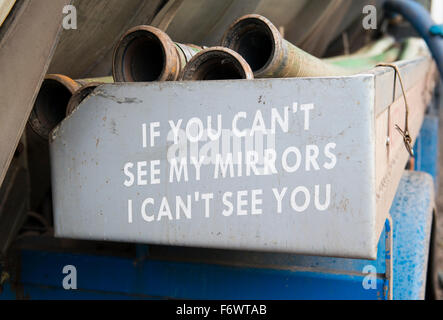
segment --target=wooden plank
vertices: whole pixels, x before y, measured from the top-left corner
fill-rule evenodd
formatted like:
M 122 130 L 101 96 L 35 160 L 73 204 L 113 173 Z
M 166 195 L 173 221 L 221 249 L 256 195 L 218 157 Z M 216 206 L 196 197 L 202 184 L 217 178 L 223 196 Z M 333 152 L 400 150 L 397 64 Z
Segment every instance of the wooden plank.
M 7 17 L 16 1 L 17 0 L 0 0 L 0 28 Z
M 63 16 L 62 9 L 71 0 L 41 0 L 37 1 L 26 1 L 20 2 L 20 7 L 15 9 L 13 19 L 6 29 L 1 30 L 0 49 L 0 179 L 1 184 L 14 152 L 23 131 L 31 110 L 37 93 L 47 69 L 57 42 Z

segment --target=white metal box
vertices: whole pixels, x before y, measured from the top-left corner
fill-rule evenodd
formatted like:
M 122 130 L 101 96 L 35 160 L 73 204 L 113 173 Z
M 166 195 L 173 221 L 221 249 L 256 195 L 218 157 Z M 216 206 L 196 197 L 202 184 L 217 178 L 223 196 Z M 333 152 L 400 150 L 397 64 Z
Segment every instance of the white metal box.
M 61 237 L 220 248 L 283 252 L 374 259 L 376 254 L 377 243 L 402 173 L 409 156 L 395 124 L 403 128 L 405 108 L 400 87 L 392 68 L 380 67 L 368 73 L 342 77 L 267 79 L 225 81 L 112 84 L 99 87 L 66 119 L 53 131 L 50 143 L 56 236 Z M 405 86 L 410 107 L 409 130 L 415 141 L 435 82 L 435 67 L 429 56 L 398 63 Z

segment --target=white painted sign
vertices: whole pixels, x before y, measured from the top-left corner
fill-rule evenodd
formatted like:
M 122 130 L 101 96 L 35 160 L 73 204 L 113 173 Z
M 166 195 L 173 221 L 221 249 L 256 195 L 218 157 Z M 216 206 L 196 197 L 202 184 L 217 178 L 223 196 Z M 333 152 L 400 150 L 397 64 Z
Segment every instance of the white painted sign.
M 142 124 L 140 128 L 139 149 L 148 153 L 155 152 L 157 146 L 167 146 L 166 155 L 159 154 L 157 159 L 135 161 L 131 159 L 123 165 L 124 180 L 122 184 L 134 193 L 145 193 L 146 197 L 137 203 L 132 197 L 128 199 L 128 223 L 155 223 L 164 220 L 190 219 L 199 215 L 209 219 L 217 214 L 227 218 L 237 216 L 282 214 L 283 201 L 288 203 L 292 212 L 304 213 L 310 208 L 318 212 L 327 211 L 331 202 L 331 184 L 297 185 L 286 185 L 246 188 L 239 190 L 208 190 L 207 185 L 215 185 L 220 180 L 239 180 L 249 177 L 276 176 L 294 174 L 298 171 L 324 171 L 333 170 L 338 162 L 335 153 L 336 143 L 331 139 L 320 144 L 309 144 L 293 143 L 277 151 L 275 147 L 276 136 L 287 134 L 291 130 L 310 131 L 311 113 L 315 108 L 314 104 L 299 104 L 295 101 L 288 106 L 261 108 L 253 112 L 242 111 L 231 114 L 206 115 L 191 117 L 187 119 L 169 119 L 163 122 L 156 121 Z M 179 185 L 188 190 L 185 194 L 164 195 L 158 198 L 148 192 L 154 185 L 165 185 L 169 188 Z M 162 135 L 162 127 L 166 127 L 167 134 Z M 267 212 L 263 212 L 263 207 L 268 208 Z M 198 187 L 186 187 L 192 184 Z M 214 205 L 221 202 L 222 206 Z
M 374 258 L 380 233 L 390 207 L 382 208 L 392 200 L 391 193 L 379 193 L 381 180 L 390 190 L 395 190 L 398 174 L 407 158 L 407 152 L 396 145 L 386 151 L 386 126 L 381 126 L 387 105 L 375 104 L 385 96 L 375 94 L 376 77 L 372 73 L 346 77 L 305 79 L 300 78 L 253 80 L 114 84 L 101 86 L 68 118 L 53 132 L 50 147 L 51 151 L 56 235 L 62 237 L 204 247 L 281 252 L 361 258 Z M 376 169 L 376 163 L 385 158 L 388 165 L 392 158 L 397 164 L 394 175 Z M 421 123 L 411 121 L 411 130 L 415 135 Z M 382 70 L 380 80 L 387 81 L 390 74 Z M 405 106 L 394 104 L 391 110 L 394 114 Z M 386 98 L 392 102 L 392 89 Z

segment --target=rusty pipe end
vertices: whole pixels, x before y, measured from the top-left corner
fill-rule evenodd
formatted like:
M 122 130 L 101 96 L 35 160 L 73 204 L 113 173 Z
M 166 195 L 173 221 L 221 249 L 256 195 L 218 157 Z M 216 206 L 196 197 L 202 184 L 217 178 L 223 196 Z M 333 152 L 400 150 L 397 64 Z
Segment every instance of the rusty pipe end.
M 115 82 L 141 82 L 175 80 L 177 79 L 180 71 L 180 61 L 175 44 L 166 33 L 155 27 L 144 25 L 130 28 L 122 37 L 116 45 L 113 55 L 113 76 Z
M 231 49 L 237 52 L 247 61 L 254 73 L 254 77 L 259 77 L 265 74 L 268 69 L 272 67 L 283 53 L 283 39 L 277 28 L 266 18 L 257 14 L 249 14 L 241 17 L 232 23 L 225 33 L 222 38 L 221 45 Z
M 42 138 L 47 140 L 49 136 L 50 131 L 65 118 L 66 110 L 69 101 L 73 94 L 80 86 L 77 82 L 66 76 L 57 74 L 49 74 L 44 78 L 28 120 L 30 128 Z
M 180 78 L 182 80 L 213 80 L 236 79 L 253 79 L 253 73 L 250 67 L 240 54 L 228 48 L 220 47 L 213 47 L 202 50 L 198 53 L 190 60 L 182 71 Z
M 66 110 L 66 116 L 69 116 L 85 98 L 95 90 L 99 85 L 104 84 L 100 82 L 92 82 L 84 85 L 79 88 L 71 97 L 68 103 Z

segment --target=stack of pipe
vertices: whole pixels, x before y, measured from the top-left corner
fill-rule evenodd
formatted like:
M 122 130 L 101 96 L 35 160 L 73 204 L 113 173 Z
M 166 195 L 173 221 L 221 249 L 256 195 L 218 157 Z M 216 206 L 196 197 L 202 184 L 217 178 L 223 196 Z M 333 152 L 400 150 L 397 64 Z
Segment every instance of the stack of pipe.
M 82 102 L 84 98 L 98 86 L 104 83 L 113 83 L 112 77 L 95 78 L 74 80 L 64 75 L 56 74 L 48 74 L 45 77 L 41 86 L 28 120 L 28 125 L 37 135 L 47 141 L 51 131 L 57 125 L 68 115 L 74 110 L 76 106 Z
M 128 31 L 118 43 L 114 53 L 113 64 L 114 81 L 193 80 L 210 80 L 295 77 L 338 76 L 351 75 L 372 68 L 379 62 L 391 62 L 397 59 L 401 51 L 398 45 L 392 37 L 386 37 L 361 49 L 353 55 L 344 56 L 327 59 L 319 59 L 302 50 L 284 39 L 276 27 L 265 17 L 255 14 L 248 14 L 234 21 L 224 34 L 221 41 L 220 46 L 207 48 L 199 46 L 174 43 L 165 33 L 151 26 L 139 26 Z
M 128 82 L 188 80 L 209 80 L 232 79 L 252 79 L 252 73 L 246 61 L 236 52 L 227 48 L 217 47 L 208 48 L 191 44 L 182 44 L 173 42 L 166 33 L 152 26 L 138 26 L 129 30 L 119 41 L 114 52 L 113 61 L 113 77 L 116 82 Z
M 277 28 L 265 17 L 255 14 L 248 14 L 234 21 L 224 34 L 219 46 L 209 48 L 192 44 L 183 44 L 175 42 L 164 32 L 152 26 L 142 25 L 131 28 L 121 37 L 114 50 L 112 64 L 112 77 L 81 80 L 73 80 L 63 75 L 48 75 L 45 79 L 39 93 L 29 120 L 30 127 L 42 137 L 47 139 L 50 132 L 63 118 L 71 113 L 98 85 L 108 82 L 136 82 L 194 80 L 210 80 L 332 76 L 342 76 L 354 74 L 370 69 L 380 62 L 390 62 L 400 59 L 409 59 L 424 52 L 416 40 L 407 40 L 402 51 L 392 37 L 385 37 L 362 48 L 353 54 L 325 59 L 320 59 L 300 49 L 283 38 Z

